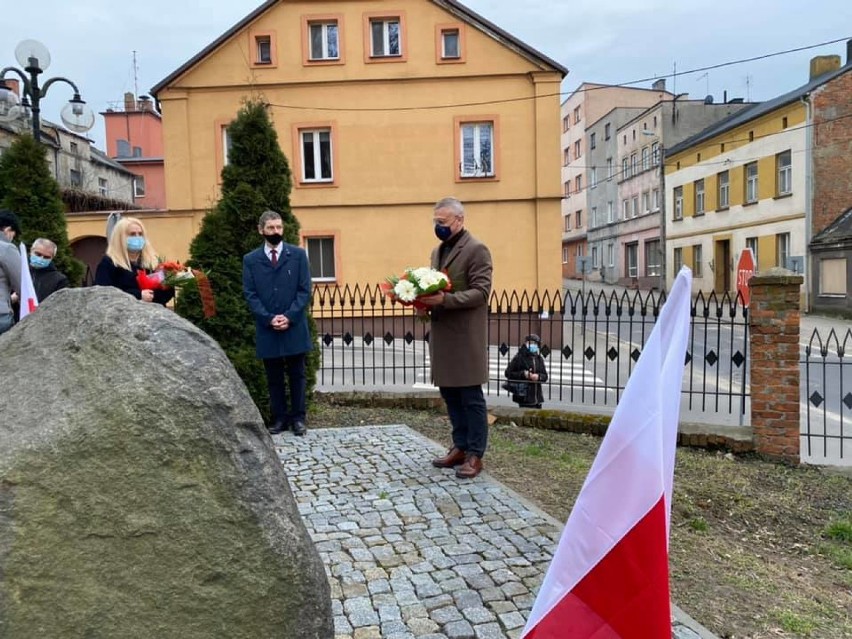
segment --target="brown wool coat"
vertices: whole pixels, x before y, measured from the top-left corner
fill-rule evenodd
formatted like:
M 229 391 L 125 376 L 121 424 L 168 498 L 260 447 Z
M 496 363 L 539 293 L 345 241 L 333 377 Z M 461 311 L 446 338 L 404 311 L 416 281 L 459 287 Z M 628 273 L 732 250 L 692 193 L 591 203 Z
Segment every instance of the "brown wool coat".
M 465 230 L 444 259 L 439 264 L 439 246 L 432 251 L 431 268 L 447 271 L 452 285 L 452 292 L 446 293 L 443 305 L 433 309 L 430 333 L 430 353 L 433 383 L 440 387 L 478 386 L 487 382 L 489 373 L 487 339 L 488 304 L 492 282 L 492 261 L 489 249 Z

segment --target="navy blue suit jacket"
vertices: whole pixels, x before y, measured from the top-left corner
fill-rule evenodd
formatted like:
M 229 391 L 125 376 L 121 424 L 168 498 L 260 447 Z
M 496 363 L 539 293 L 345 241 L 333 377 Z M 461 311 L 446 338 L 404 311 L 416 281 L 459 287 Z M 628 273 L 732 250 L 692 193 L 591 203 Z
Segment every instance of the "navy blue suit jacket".
M 265 253 L 263 245 L 243 257 L 243 289 L 245 298 L 254 317 L 256 329 L 256 357 L 263 359 L 289 356 L 311 351 L 312 345 L 307 317 L 311 294 L 311 276 L 306 252 L 302 248 L 281 242 L 278 248 L 281 254 L 275 268 Z M 289 319 L 289 329 L 277 332 L 270 326 L 273 316 L 284 314 Z

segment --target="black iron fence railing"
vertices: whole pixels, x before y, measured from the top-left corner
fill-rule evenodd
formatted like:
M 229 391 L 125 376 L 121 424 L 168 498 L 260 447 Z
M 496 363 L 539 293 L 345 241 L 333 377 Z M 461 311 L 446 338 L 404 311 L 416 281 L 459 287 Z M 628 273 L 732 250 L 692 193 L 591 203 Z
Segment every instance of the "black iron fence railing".
M 803 412 L 800 453 L 802 460 L 818 462 L 827 458 L 845 460 L 852 458 L 852 427 L 849 422 L 852 411 L 852 362 L 845 354 L 852 345 L 852 330 L 848 330 L 842 337 L 832 329 L 827 335 L 821 335 L 815 328 L 805 343 L 804 356 L 801 362 L 802 372 L 801 383 Z
M 508 395 L 501 387 L 505 369 L 528 333 L 540 335 L 549 378 L 544 385 L 545 402 L 615 406 L 620 396 L 665 301 L 665 295 L 635 291 L 607 294 L 601 292 L 551 293 L 507 291 L 493 293 L 489 301 L 488 350 L 490 375 L 486 390 L 489 395 Z M 413 311 L 385 298 L 377 286 L 318 287 L 313 294 L 313 312 L 319 335 L 323 366 L 317 375 L 320 387 L 337 388 L 430 387 L 429 325 L 415 317 Z M 748 398 L 748 319 L 739 297 L 698 295 L 692 306 L 692 323 L 683 388 L 684 406 L 691 410 L 744 415 Z

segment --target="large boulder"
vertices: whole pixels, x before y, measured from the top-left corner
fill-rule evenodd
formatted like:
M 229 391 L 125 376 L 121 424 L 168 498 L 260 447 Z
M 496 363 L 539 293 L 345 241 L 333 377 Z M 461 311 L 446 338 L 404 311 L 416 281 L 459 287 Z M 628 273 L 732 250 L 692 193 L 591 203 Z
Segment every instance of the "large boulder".
M 0 637 L 239 638 L 328 638 L 334 636 L 330 592 L 322 562 L 302 522 L 285 475 L 255 405 L 222 350 L 212 339 L 168 309 L 137 301 L 114 288 L 60 290 L 0 340 Z

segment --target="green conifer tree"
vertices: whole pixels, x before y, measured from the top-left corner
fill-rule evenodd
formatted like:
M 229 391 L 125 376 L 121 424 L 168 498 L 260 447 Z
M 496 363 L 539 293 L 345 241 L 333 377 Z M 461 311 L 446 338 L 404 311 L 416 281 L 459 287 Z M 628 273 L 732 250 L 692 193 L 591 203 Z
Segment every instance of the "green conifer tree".
M 211 318 L 204 318 L 199 293 L 194 287 L 184 289 L 176 302 L 177 311 L 216 339 L 228 356 L 265 418 L 269 418 L 269 399 L 262 362 L 255 357 L 255 323 L 242 294 L 242 257 L 259 246 L 263 240 L 258 233 L 257 226 L 260 215 L 270 208 L 282 216 L 285 242 L 299 245 L 299 222 L 292 213 L 289 198 L 292 187 L 292 179 L 289 164 L 279 145 L 277 134 L 262 101 L 252 100 L 245 104 L 228 128 L 228 135 L 231 143 L 228 153 L 228 164 L 223 168 L 221 198 L 212 210 L 204 217 L 200 231 L 191 243 L 189 265 L 208 274 L 214 292 L 217 314 Z M 320 354 L 315 350 L 309 354 L 307 365 L 307 390 L 309 403 L 316 381 Z M 316 329 L 313 319 L 309 316 L 311 332 L 316 344 Z
M 71 252 L 64 208 L 58 184 L 51 174 L 43 146 L 27 133 L 18 137 L 0 159 L 0 208 L 10 209 L 17 214 L 21 220 L 22 232 L 20 239 L 29 248 L 34 240 L 40 237 L 49 239 L 57 245 L 57 252 L 54 262 L 56 268 L 67 276 L 72 286 L 77 286 L 81 283 L 84 267 L 82 263 L 74 258 Z

